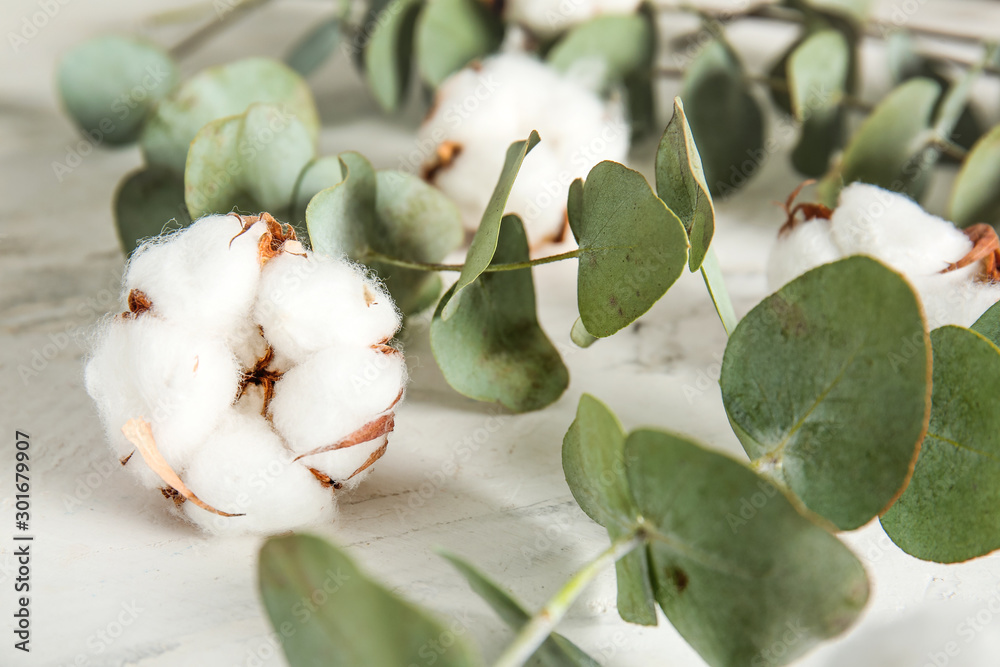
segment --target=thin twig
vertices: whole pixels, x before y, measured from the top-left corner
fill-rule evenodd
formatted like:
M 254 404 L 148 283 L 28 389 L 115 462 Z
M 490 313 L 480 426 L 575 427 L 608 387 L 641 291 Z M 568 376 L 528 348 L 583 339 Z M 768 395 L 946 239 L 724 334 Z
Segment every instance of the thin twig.
M 360 260 L 365 263 L 378 262 L 421 271 L 444 272 L 462 272 L 464 264 L 448 264 L 428 263 L 406 260 L 392 257 L 373 251 L 368 251 Z M 495 264 L 488 266 L 483 272 L 488 273 L 519 270 L 554 262 L 579 257 L 582 252 L 580 248 L 560 254 L 522 262 Z
M 232 4 L 222 9 L 217 5 L 215 18 L 207 24 L 196 30 L 169 49 L 169 54 L 175 58 L 180 59 L 186 56 L 235 20 L 271 1 L 272 0 L 234 0 Z

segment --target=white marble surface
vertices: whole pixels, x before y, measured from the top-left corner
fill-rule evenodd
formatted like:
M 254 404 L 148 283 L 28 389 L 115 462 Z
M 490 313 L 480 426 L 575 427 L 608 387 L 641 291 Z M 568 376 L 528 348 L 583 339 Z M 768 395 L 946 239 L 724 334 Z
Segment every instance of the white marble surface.
M 79 334 L 111 305 L 122 264 L 109 207 L 116 181 L 140 162 L 137 149 L 94 150 L 60 182 L 51 170 L 79 141 L 54 99 L 52 71 L 60 52 L 101 31 L 139 29 L 143 16 L 170 2 L 135 3 L 65 0 L 54 17 L 16 53 L 4 43 L 0 84 L 0 364 L 4 376 L 0 390 L 0 561 L 0 665 L 195 666 L 279 665 L 255 589 L 257 539 L 208 540 L 165 515 L 162 498 L 144 493 L 119 471 L 102 440 L 98 420 L 82 387 L 82 347 L 65 333 Z M 557 404 L 539 413 L 511 416 L 458 395 L 445 384 L 431 357 L 424 328 L 416 326 L 407 349 L 413 380 L 388 452 L 369 480 L 342 504 L 341 519 L 321 533 L 346 547 L 367 571 L 417 601 L 459 621 L 458 628 L 477 642 L 488 659 L 494 657 L 511 635 L 432 549 L 441 546 L 464 555 L 536 608 L 580 565 L 606 547 L 606 536 L 574 504 L 560 470 L 560 443 L 581 392 L 593 392 L 616 410 L 627 427 L 650 425 L 685 433 L 739 458 L 743 453 L 728 426 L 715 380 L 726 339 L 699 280 L 687 275 L 640 323 L 584 352 L 569 345 L 568 331 L 575 318 L 574 265 L 566 263 L 541 267 L 535 272 L 541 322 L 563 351 L 573 381 Z M 1000 555 L 950 567 L 917 562 L 891 545 L 876 524 L 844 537 L 865 561 L 875 586 L 870 608 L 856 629 L 797 663 L 811 667 L 921 667 L 926 664 L 992 667 L 1000 663 Z M 782 199 L 798 180 L 779 154 L 740 196 L 720 207 L 717 247 L 738 311 L 743 314 L 766 293 L 761 269 L 780 216 L 771 200 Z M 703 665 L 665 620 L 655 629 L 627 626 L 614 613 L 614 577 L 609 570 L 584 595 L 560 629 L 607 666 Z M 399 117 L 381 119 L 341 56 L 312 78 L 326 123 L 339 123 L 322 135 L 324 152 L 358 149 L 380 166 L 393 167 L 411 150 L 416 108 Z M 12 650 L 12 466 L 15 428 L 31 433 L 33 486 L 32 654 Z M 228 31 L 183 66 L 187 71 L 249 53 L 278 54 L 309 17 L 325 12 L 325 3 L 278 2 Z M 984 20 L 984 2 L 910 2 L 915 22 L 997 26 Z M 739 43 L 771 54 L 791 35 L 785 30 L 760 31 L 739 23 L 730 32 Z M 7 0 L 0 11 L 5 36 L 45 4 L 35 0 Z M 38 374 L 22 380 L 18 368 L 35 362 Z M 639 150 L 634 162 L 648 168 L 652 154 Z M 165 42 L 180 32 L 166 29 L 154 34 Z M 471 456 L 455 454 L 471 441 Z M 953 641 L 958 655 L 943 653 Z

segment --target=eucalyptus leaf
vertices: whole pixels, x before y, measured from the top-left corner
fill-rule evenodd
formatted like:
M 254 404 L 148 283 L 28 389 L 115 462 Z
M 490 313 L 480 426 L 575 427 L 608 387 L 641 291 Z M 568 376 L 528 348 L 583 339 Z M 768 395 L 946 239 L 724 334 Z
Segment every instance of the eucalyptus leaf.
M 862 25 L 866 22 L 871 11 L 872 0 L 804 0 L 805 4 L 814 9 L 823 12 L 836 14 L 848 18 L 858 25 Z
M 259 584 L 262 598 L 272 625 L 284 637 L 281 645 L 289 664 L 295 667 L 358 667 L 362 665 L 399 665 L 424 664 L 429 646 L 434 646 L 433 654 L 437 667 L 472 667 L 480 664 L 477 657 L 460 636 L 419 607 L 397 596 L 365 575 L 343 552 L 317 537 L 305 535 L 293 535 L 268 539 L 260 551 Z M 303 601 L 311 601 L 308 614 L 302 614 Z M 439 639 L 446 634 L 452 641 L 446 645 Z M 295 632 L 282 631 L 290 626 Z
M 341 21 L 339 15 L 323 20 L 303 36 L 290 50 L 285 59 L 286 65 L 303 76 L 308 76 L 327 60 L 334 52 L 341 39 Z
M 353 259 L 363 258 L 371 247 L 370 236 L 375 227 L 375 209 L 377 193 L 377 178 L 374 170 L 368 161 L 360 154 L 349 152 L 338 155 L 343 181 L 323 190 L 313 197 L 306 209 L 306 224 L 313 250 L 321 254 L 333 256 L 347 256 Z
M 897 87 L 884 98 L 851 138 L 839 163 L 825 178 L 820 188 L 820 195 L 825 205 L 834 206 L 840 190 L 846 184 L 857 181 L 868 183 L 918 198 L 925 188 L 930 172 L 927 163 L 936 152 L 928 147 L 933 135 L 931 128 L 934 110 L 941 91 L 938 84 L 928 79 L 915 78 Z
M 517 413 L 543 408 L 558 399 L 568 385 L 569 374 L 556 349 L 539 326 L 536 313 L 534 287 L 530 268 L 486 273 L 465 288 L 462 307 L 449 319 L 443 319 L 442 311 L 456 290 L 456 285 L 443 297 L 434 315 L 430 329 L 430 342 L 436 360 L 448 383 L 462 394 L 483 401 L 495 401 Z M 505 216 L 501 224 L 493 263 L 524 263 L 529 258 L 527 241 L 522 224 L 516 216 Z
M 577 178 L 571 182 L 568 192 L 567 203 L 567 217 L 570 228 L 575 240 L 579 241 L 580 222 L 582 217 L 583 205 L 584 179 Z
M 297 117 L 314 141 L 318 135 L 319 120 L 310 89 L 304 79 L 296 72 L 280 62 L 264 58 L 249 58 L 204 70 L 182 84 L 158 104 L 154 113 L 144 128 L 140 141 L 147 163 L 172 169 L 180 173 L 184 171 L 189 145 L 204 125 L 214 120 L 243 113 L 251 104 L 260 103 L 275 105 L 285 113 Z
M 158 235 L 167 228 L 183 228 L 191 222 L 184 199 L 184 180 L 172 171 L 153 168 L 144 168 L 133 172 L 123 179 L 114 195 L 114 209 L 116 225 L 122 248 L 129 257 L 136 248 L 140 240 Z
M 1000 346 L 1000 301 L 989 308 L 970 328 L 985 337 L 995 345 Z
M 713 196 L 724 196 L 741 187 L 759 170 L 767 155 L 764 146 L 764 124 L 762 111 L 748 84 L 742 66 L 726 45 L 718 41 L 714 41 L 705 46 L 686 71 L 681 96 L 684 101 L 687 118 L 704 166 L 705 179 Z
M 306 208 L 313 197 L 323 190 L 338 184 L 343 180 L 340 158 L 336 156 L 325 156 L 323 157 L 315 158 L 305 165 L 298 176 L 292 195 L 292 222 L 297 224 L 304 223 Z
M 710 246 L 714 233 L 714 205 L 706 182 L 700 156 L 685 115 L 683 104 L 680 98 L 674 98 L 674 114 L 667 126 L 660 142 L 656 157 L 656 187 L 658 196 L 683 223 L 690 242 L 689 266 L 691 271 L 697 270 L 701 265 Z
M 792 162 L 800 172 L 808 176 L 819 176 L 826 172 L 831 155 L 841 144 L 845 116 L 842 103 L 851 67 L 851 54 L 849 42 L 840 32 L 832 29 L 814 33 L 795 49 L 788 61 L 787 79 L 789 83 L 790 97 L 795 118 L 802 123 L 802 133 L 792 155 Z
M 602 88 L 606 90 L 610 85 L 623 81 L 626 76 L 649 65 L 653 54 L 655 38 L 654 28 L 648 17 L 641 13 L 629 14 L 611 14 L 599 15 L 573 27 L 550 49 L 546 57 L 549 64 L 557 70 L 564 72 L 571 71 L 576 65 L 592 68 L 596 65 L 603 70 Z
M 446 552 L 439 552 L 441 556 L 450 562 L 466 580 L 474 592 L 478 594 L 497 614 L 507 624 L 515 631 L 519 631 L 532 617 L 511 595 L 466 561 L 453 554 Z M 538 649 L 533 655 L 535 664 L 544 667 L 599 667 L 599 664 L 578 647 L 563 636 L 553 633 Z
M 589 347 L 599 339 L 591 335 L 583 324 L 582 320 L 578 317 L 575 321 L 571 329 L 570 335 L 571 339 L 578 347 L 585 348 Z
M 500 225 L 512 187 L 524 158 L 540 140 L 539 135 L 533 130 L 527 140 L 512 143 L 507 150 L 505 162 L 498 180 L 470 246 L 461 273 L 449 296 L 443 300 L 442 318 L 446 320 L 454 315 L 465 289 L 472 284 L 492 261 L 497 247 Z
M 996 187 L 1000 179 L 1000 126 L 997 126 L 979 140 L 972 148 L 956 178 L 952 189 L 949 207 L 949 218 L 958 226 L 965 227 L 978 222 L 993 224 L 1000 223 L 1000 188 Z
M 612 542 L 637 529 L 639 511 L 633 499 L 626 474 L 624 455 L 625 433 L 615 415 L 601 402 L 589 394 L 584 394 L 580 400 L 576 416 L 563 441 L 562 458 L 567 484 L 580 507 L 595 521 L 606 528 Z M 644 548 L 630 552 L 616 563 L 619 614 L 626 621 L 646 625 L 656 625 L 655 599 L 651 583 L 648 558 Z
M 58 65 L 57 84 L 62 102 L 78 127 L 96 143 L 123 144 L 136 141 L 153 107 L 175 86 L 178 79 L 177 66 L 169 55 L 153 43 L 135 37 L 107 36 L 89 40 L 67 52 Z
M 412 63 L 413 41 L 417 18 L 423 6 L 422 0 L 393 0 L 382 13 L 383 20 L 377 22 L 364 54 L 365 60 L 365 71 L 369 86 L 379 104 L 387 111 L 392 111 L 398 108 L 407 91 Z
M 578 307 L 584 327 L 592 336 L 603 337 L 611 335 L 633 322 L 650 308 L 680 276 L 687 262 L 688 240 L 683 224 L 653 192 L 642 175 L 615 162 L 603 161 L 591 170 L 583 187 L 583 204 L 575 232 L 579 246 L 578 291 Z
M 627 478 L 649 542 L 648 550 L 653 584 L 658 603 L 674 626 L 711 667 L 743 667 L 756 664 L 785 665 L 820 642 L 844 631 L 857 619 L 868 598 L 869 586 L 862 564 L 837 538 L 802 515 L 779 490 L 728 457 L 707 450 L 679 436 L 652 430 L 637 430 L 628 435 L 624 450 Z
M 416 30 L 416 53 L 419 71 L 426 82 L 436 88 L 451 74 L 475 60 L 498 50 L 503 36 L 503 24 L 498 13 L 493 12 L 489 4 L 476 0 L 429 0 L 418 18 Z
M 731 424 L 756 468 L 793 492 L 807 508 L 847 531 L 861 526 L 888 508 L 905 488 L 928 423 L 930 386 L 930 349 L 919 298 L 902 276 L 870 258 L 855 256 L 816 268 L 799 277 L 763 301 L 742 320 L 728 341 L 721 372 L 722 396 Z
M 700 269 L 705 284 L 712 300 L 713 304 L 727 334 L 731 335 L 739 321 L 727 290 L 719 263 L 713 248 L 709 248 Z
M 1000 373 L 1000 350 L 982 334 L 955 326 L 945 326 L 930 333 L 933 346 L 933 405 L 929 426 L 911 482 L 901 497 L 881 519 L 882 526 L 893 541 L 907 553 L 921 559 L 950 563 L 965 561 L 1000 549 L 1000 446 L 1000 397 L 995 390 L 996 379 Z

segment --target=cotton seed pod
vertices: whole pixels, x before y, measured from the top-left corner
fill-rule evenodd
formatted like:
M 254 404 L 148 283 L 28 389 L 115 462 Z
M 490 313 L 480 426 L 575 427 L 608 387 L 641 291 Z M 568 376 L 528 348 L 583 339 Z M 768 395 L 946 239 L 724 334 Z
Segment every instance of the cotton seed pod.
M 562 74 L 533 57 L 516 53 L 501 53 L 451 75 L 438 89 L 435 106 L 419 130 L 419 146 L 433 148 L 423 167 L 423 177 L 453 199 L 459 207 L 466 229 L 475 231 L 503 167 L 506 152 L 510 143 L 527 138 L 532 130 L 538 130 L 542 140 L 526 157 L 509 197 L 506 212 L 520 214 L 532 248 L 560 238 L 565 231 L 567 194 L 571 181 L 586 176 L 592 167 L 603 160 L 624 161 L 629 147 L 630 131 L 621 100 L 604 100 L 578 80 Z
M 904 195 L 864 183 L 853 183 L 842 189 L 837 206 L 832 212 L 819 205 L 790 206 L 798 190 L 786 205 L 788 220 L 780 232 L 770 255 L 767 271 L 769 288 L 776 289 L 816 266 L 856 254 L 869 255 L 905 275 L 920 296 L 930 328 L 951 324 L 969 327 L 992 305 L 1000 299 L 1000 274 L 997 270 L 1000 248 L 996 232 L 987 225 L 975 225 L 961 231 L 950 222 L 927 213 L 915 202 Z M 800 220 L 796 214 L 805 210 L 805 220 Z
M 505 17 L 507 21 L 520 24 L 524 26 L 540 37 L 551 37 L 577 24 L 602 14 L 623 14 L 635 12 L 641 3 L 641 0 L 550 0 L 508 0 L 505 4 Z
M 123 279 L 123 314 L 108 317 L 97 330 L 85 373 L 87 390 L 96 403 L 111 447 L 121 462 L 145 487 L 159 489 L 179 514 L 205 530 L 217 534 L 270 533 L 333 521 L 337 494 L 357 484 L 385 452 L 394 421 L 394 409 L 402 397 L 407 375 L 401 352 L 389 345 L 402 320 L 386 290 L 363 270 L 344 259 L 318 256 L 296 242 L 292 228 L 280 225 L 270 215 L 242 216 L 231 214 L 205 217 L 183 230 L 147 243 L 134 254 Z

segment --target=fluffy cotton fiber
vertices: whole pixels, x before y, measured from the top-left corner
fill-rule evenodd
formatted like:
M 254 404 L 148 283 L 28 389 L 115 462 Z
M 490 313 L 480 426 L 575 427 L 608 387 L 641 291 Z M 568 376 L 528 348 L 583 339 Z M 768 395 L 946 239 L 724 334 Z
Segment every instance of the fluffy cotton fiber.
M 521 215 L 531 245 L 535 247 L 559 237 L 564 229 L 568 189 L 574 178 L 585 177 L 593 166 L 603 160 L 623 161 L 629 148 L 630 130 L 620 100 L 605 101 L 576 79 L 565 76 L 532 57 L 516 53 L 502 53 L 455 73 L 440 86 L 434 109 L 419 131 L 420 145 L 437 147 L 424 166 L 424 177 L 451 197 L 459 206 L 466 227 L 471 231 L 477 228 L 503 166 L 507 149 L 512 142 L 527 138 L 532 130 L 537 130 L 543 140 L 526 156 L 507 204 L 507 212 Z
M 635 13 L 642 0 L 509 0 L 505 5 L 505 16 L 508 21 L 517 23 L 526 27 L 540 37 L 550 37 L 576 24 L 605 13 Z
M 388 345 L 400 325 L 400 315 L 383 287 L 347 260 L 319 256 L 309 251 L 269 215 L 255 216 L 220 215 L 203 218 L 184 230 L 142 246 L 130 262 L 123 281 L 125 313 L 109 318 L 100 328 L 85 372 L 87 392 L 94 398 L 113 451 L 146 488 L 160 488 L 189 520 L 211 533 L 271 533 L 333 520 L 337 490 L 356 485 L 385 450 L 395 406 L 401 398 L 407 375 L 401 353 Z M 138 419 L 149 423 L 160 463 L 121 431 L 127 422 Z M 184 488 L 172 488 L 158 467 L 164 464 L 176 474 Z
M 781 232 L 772 250 L 767 270 L 769 287 L 776 289 L 812 268 L 855 254 L 864 254 L 875 258 L 906 276 L 921 298 L 930 327 L 935 328 L 949 323 L 969 327 L 993 304 L 1000 300 L 1000 286 L 984 275 L 984 262 L 980 260 L 958 269 L 945 271 L 965 257 L 973 249 L 973 240 L 951 223 L 928 213 L 906 196 L 863 183 L 853 183 L 843 189 L 837 206 L 828 220 L 818 217 L 800 222 Z

